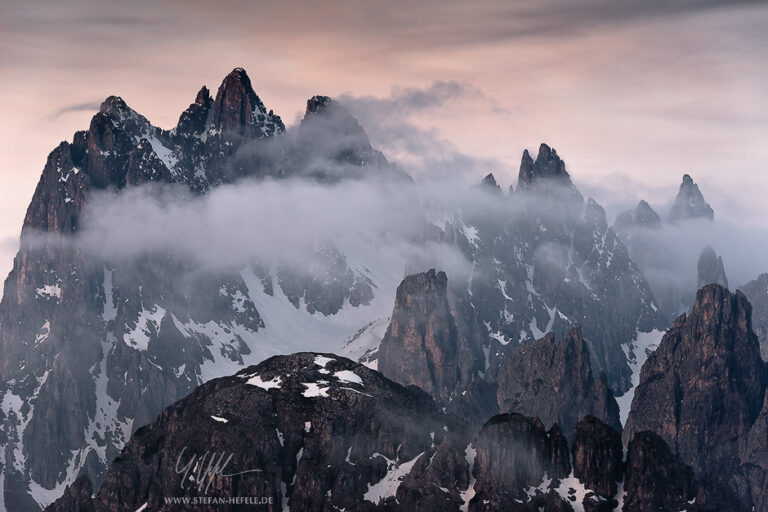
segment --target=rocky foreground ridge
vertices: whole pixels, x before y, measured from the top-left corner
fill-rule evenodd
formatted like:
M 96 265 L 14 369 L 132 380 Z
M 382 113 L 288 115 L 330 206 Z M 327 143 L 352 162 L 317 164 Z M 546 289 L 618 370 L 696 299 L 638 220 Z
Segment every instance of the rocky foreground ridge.
M 714 494 L 674 457 L 660 437 L 646 432 L 631 441 L 625 463 L 619 433 L 593 417 L 585 417 L 577 425 L 572 448 L 556 426 L 547 431 L 538 419 L 514 413 L 494 416 L 475 434 L 463 420 L 444 413 L 426 393 L 414 387 L 404 387 L 361 365 L 332 354 L 301 353 L 290 356 L 278 356 L 226 378 L 214 379 L 172 406 L 136 434 L 109 468 L 104 483 L 92 499 L 88 479 L 80 478 L 49 511 L 134 510 L 201 510 L 200 506 L 167 505 L 166 497 L 226 497 L 242 495 L 266 497 L 272 503 L 263 510 L 401 510 L 405 511 L 458 510 L 611 510 L 623 503 L 623 510 L 652 511 L 657 504 L 682 510 L 722 510 L 730 496 Z M 198 469 L 185 473 L 183 467 L 194 456 L 212 450 L 226 454 L 226 467 L 211 477 Z M 229 510 L 237 507 L 211 506 L 202 510 Z

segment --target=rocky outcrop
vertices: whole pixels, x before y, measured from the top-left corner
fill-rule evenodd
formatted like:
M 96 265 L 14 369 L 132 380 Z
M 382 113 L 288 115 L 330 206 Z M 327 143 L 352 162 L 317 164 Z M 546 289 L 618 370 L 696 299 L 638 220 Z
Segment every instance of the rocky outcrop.
M 473 470 L 473 475 L 476 480 L 473 487 L 474 495 L 469 504 L 469 511 L 516 510 L 521 503 L 532 501 L 526 490 L 538 487 L 547 475 L 551 478 L 560 479 L 566 477 L 570 472 L 570 466 L 566 440 L 556 427 L 547 432 L 538 419 L 516 414 L 503 414 L 492 418 L 486 423 L 478 435 Z M 536 496 L 536 504 L 545 503 L 550 500 L 562 501 L 547 489 L 546 496 Z
M 696 476 L 712 479 L 739 491 L 741 500 L 760 511 L 768 490 L 765 486 L 766 460 L 748 462 L 743 456 L 747 453 L 761 453 L 768 444 L 768 439 L 759 421 L 768 382 L 768 370 L 760 357 L 758 341 L 751 328 L 751 307 L 741 292 L 731 293 L 721 286 L 713 284 L 700 289 L 690 315 L 682 315 L 664 337 L 656 350 L 643 365 L 624 433 L 625 442 L 644 429 L 656 432 L 685 463 L 691 466 Z M 743 483 L 745 473 L 752 474 L 750 487 Z
M 460 433 L 464 427 L 460 421 L 440 413 L 434 401 L 416 388 L 405 388 L 360 365 L 333 355 L 304 353 L 273 358 L 230 377 L 213 380 L 195 390 L 190 396 L 170 407 L 147 426 L 139 429 L 118 458 L 111 465 L 104 482 L 92 500 L 79 483 L 48 511 L 83 510 L 92 505 L 96 510 L 164 510 L 166 497 L 208 497 L 259 496 L 270 500 L 272 511 L 290 508 L 294 510 L 370 510 L 393 501 L 401 480 L 432 446 L 438 445 L 452 432 Z M 204 473 L 211 456 L 219 471 Z
M 472 447 L 473 433 L 470 428 L 448 433 L 442 443 L 434 447 L 416 462 L 397 489 L 396 497 L 397 505 L 392 509 L 413 512 L 430 512 L 436 510 L 458 511 L 466 508 L 468 500 L 467 495 L 474 480 L 472 473 L 475 452 Z
M 466 387 L 482 368 L 482 352 L 480 347 L 468 345 L 468 340 L 460 334 L 448 301 L 448 279 L 445 273 L 432 269 L 424 273 L 407 276 L 398 287 L 395 305 L 389 326 L 379 348 L 378 369 L 386 376 L 404 385 L 416 385 L 437 399 L 447 403 L 453 393 Z
M 575 328 L 564 338 L 556 343 L 551 333 L 536 342 L 520 346 L 503 365 L 499 374 L 497 398 L 501 412 L 515 412 L 527 415 L 537 415 L 547 428 L 557 423 L 569 439 L 573 437 L 577 423 L 587 415 L 594 416 L 617 430 L 621 429 L 618 406 L 603 374 L 593 377 L 589 351 L 579 329 Z
M 711 207 L 705 200 L 698 186 L 692 179 L 690 175 L 686 174 L 684 176 L 674 203 L 670 211 L 669 216 L 670 222 L 676 222 L 691 219 L 699 219 L 699 218 L 712 220 L 714 217 L 714 212 Z
M 622 481 L 623 469 L 623 447 L 620 434 L 608 425 L 593 416 L 586 416 L 576 424 L 575 432 L 573 440 L 572 455 L 574 474 L 587 488 L 593 491 L 605 501 L 611 500 L 617 494 L 617 484 Z M 613 504 L 612 511 L 617 504 Z
M 277 282 L 290 302 L 298 309 L 303 303 L 309 313 L 319 312 L 326 316 L 338 313 L 346 303 L 356 307 L 369 304 L 374 297 L 373 283 L 365 274 L 350 269 L 344 254 L 331 244 L 325 244 L 315 251 L 308 267 L 299 269 L 294 265 L 281 265 L 277 270 Z
M 626 468 L 624 481 L 623 512 L 643 512 L 653 510 L 718 511 L 732 511 L 749 510 L 727 489 L 723 489 L 712 483 L 696 480 L 693 471 L 674 456 L 662 438 L 650 431 L 644 431 L 637 434 L 628 445 Z
M 747 298 L 752 306 L 752 323 L 753 329 L 760 343 L 761 354 L 764 361 L 768 361 L 768 273 L 763 273 L 755 279 L 751 281 L 739 288 Z
M 702 252 L 697 263 L 697 287 L 700 288 L 708 284 L 717 284 L 728 289 L 728 281 L 724 269 L 722 258 L 716 254 L 714 250 L 711 246 L 707 246 Z

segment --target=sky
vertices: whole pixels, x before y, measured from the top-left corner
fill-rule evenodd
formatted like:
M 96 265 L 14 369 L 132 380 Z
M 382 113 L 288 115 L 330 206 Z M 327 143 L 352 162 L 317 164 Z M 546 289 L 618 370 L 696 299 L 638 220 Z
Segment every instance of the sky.
M 691 0 L 634 2 L 610 0 L 473 1 L 427 0 L 416 3 L 407 1 L 309 0 L 197 2 L 160 0 L 123 2 L 84 0 L 61 2 L 3 0 L 0 7 L 0 274 L 10 270 L 23 218 L 49 151 L 87 125 L 103 99 L 115 93 L 156 125 L 170 129 L 204 83 L 214 90 L 233 67 L 245 67 L 260 98 L 289 125 L 295 123 L 309 97 L 318 93 L 344 98 L 358 115 L 375 144 L 419 179 L 440 180 L 440 173 L 464 173 L 467 180 L 478 181 L 487 166 L 504 188 L 515 183 L 522 151 L 546 142 L 557 149 L 579 189 L 605 205 L 610 217 L 644 197 L 664 216 L 685 172 L 692 175 L 719 218 L 759 228 L 768 228 L 768 67 L 768 2 Z

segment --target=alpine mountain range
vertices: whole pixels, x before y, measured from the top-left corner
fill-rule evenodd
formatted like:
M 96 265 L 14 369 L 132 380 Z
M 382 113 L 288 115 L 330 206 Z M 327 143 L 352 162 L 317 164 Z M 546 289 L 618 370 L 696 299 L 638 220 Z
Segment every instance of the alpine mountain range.
M 308 99 L 304 118 L 292 130 L 258 98 L 245 71 L 239 67 L 226 76 L 214 96 L 204 86 L 171 130 L 159 129 L 115 95 L 104 100 L 87 129 L 51 151 L 24 220 L 20 245 L 0 303 L 0 504 L 7 511 L 198 510 L 202 507 L 163 501 L 170 496 L 269 496 L 268 510 L 535 511 L 768 510 L 768 284 L 768 273 L 730 292 L 722 258 L 708 245 L 689 274 L 670 280 L 655 272 L 668 256 L 659 232 L 666 226 L 716 222 L 715 213 L 687 173 L 665 220 L 644 200 L 610 224 L 601 205 L 577 190 L 558 151 L 546 144 L 522 155 L 517 186 L 504 191 L 491 173 L 461 193 L 479 199 L 468 208 L 419 203 L 403 258 L 381 257 L 394 238 L 384 230 L 315 239 L 306 258 L 254 258 L 238 267 L 201 265 L 181 251 L 149 251 L 126 259 L 79 245 L 96 212 L 87 210 L 96 197 L 128 197 L 134 190 L 174 188 L 174 201 L 193 201 L 244 183 L 310 183 L 323 189 L 354 182 L 418 198 L 418 183 L 371 144 L 363 128 L 343 105 L 324 95 Z M 230 467 L 259 472 L 213 479 L 207 488 L 184 484 L 174 465 L 184 448 L 195 454 L 211 449 L 233 454 Z M 271 218 L 248 218 L 243 224 L 273 222 Z

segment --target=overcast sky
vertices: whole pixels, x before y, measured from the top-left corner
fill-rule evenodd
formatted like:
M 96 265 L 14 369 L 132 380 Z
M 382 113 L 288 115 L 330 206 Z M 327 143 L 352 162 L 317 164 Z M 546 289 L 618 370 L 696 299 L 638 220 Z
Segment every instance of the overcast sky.
M 622 206 L 645 197 L 664 214 L 684 172 L 692 174 L 719 217 L 768 226 L 768 2 L 567 0 L 513 1 L 292 1 L 97 1 L 39 2 L 2 0 L 0 11 L 0 274 L 8 271 L 23 217 L 49 151 L 79 129 L 86 129 L 101 100 L 115 93 L 157 125 L 170 129 L 204 83 L 214 90 L 233 67 L 245 67 L 262 101 L 292 125 L 310 95 L 325 94 L 379 107 L 378 115 L 401 116 L 457 154 L 489 163 L 503 187 L 514 184 L 522 150 L 546 141 L 557 149 L 581 191 L 607 206 L 611 216 Z M 391 99 L 419 90 L 443 96 L 418 108 L 382 111 Z M 403 156 L 390 131 L 369 127 L 374 139 L 392 156 Z

